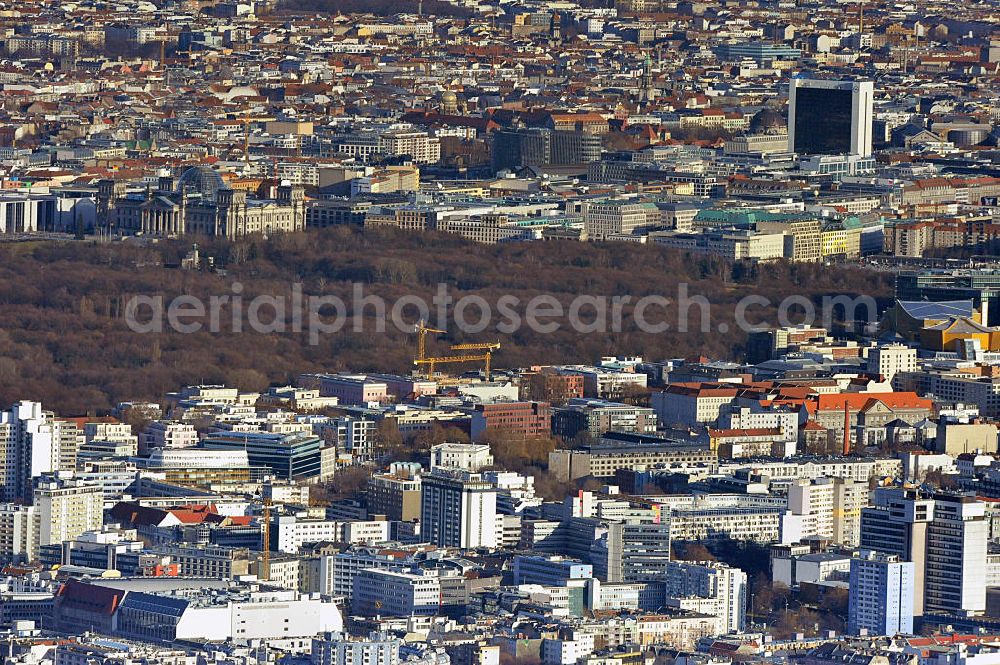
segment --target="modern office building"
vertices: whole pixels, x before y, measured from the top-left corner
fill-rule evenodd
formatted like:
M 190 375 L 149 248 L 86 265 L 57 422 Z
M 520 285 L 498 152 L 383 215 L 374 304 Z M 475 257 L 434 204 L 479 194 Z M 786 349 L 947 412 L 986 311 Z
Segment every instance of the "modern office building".
M 862 510 L 860 547 L 896 556 L 914 564 L 914 615 L 919 616 L 927 614 L 950 615 L 981 613 L 985 608 L 985 577 L 987 555 L 988 525 L 985 515 L 985 504 L 971 496 L 943 493 L 930 497 L 923 495 L 915 488 L 878 488 L 873 494 L 873 506 Z
M 420 616 L 432 616 L 439 613 L 441 605 L 441 590 L 440 579 L 435 575 L 410 572 L 398 572 L 374 569 L 363 569 L 353 578 L 352 611 L 365 616 L 373 616 L 377 615 L 401 617 Z
M 110 529 L 105 531 L 85 533 L 78 539 L 47 545 L 39 548 L 38 560 L 43 565 L 49 567 L 68 565 L 79 566 L 101 570 L 117 570 L 124 576 L 136 574 L 134 564 L 138 563 L 140 553 L 144 552 L 145 544 L 139 539 L 134 529 Z M 147 555 L 161 560 L 167 558 L 152 554 Z
M 609 431 L 631 432 L 650 434 L 656 432 L 657 420 L 654 409 L 604 400 L 583 398 L 570 398 L 564 406 L 553 408 L 553 434 L 571 438 L 581 432 L 586 432 L 595 437 Z
M 873 636 L 905 634 L 913 634 L 914 572 L 914 562 L 901 561 L 897 555 L 879 553 L 871 550 L 862 550 L 859 555 L 851 560 L 850 573 L 848 632 L 856 635 L 864 632 Z
M 618 199 L 611 198 L 585 202 L 583 206 L 584 227 L 589 237 L 594 240 L 606 240 L 620 236 L 627 236 L 639 232 L 651 230 L 660 226 L 662 214 L 654 203 L 641 202 L 633 199 Z M 585 396 L 599 396 L 587 389 L 585 377 Z
M 697 562 L 675 561 L 667 565 L 663 579 L 667 598 L 684 598 L 694 596 L 715 601 L 711 614 L 724 620 L 727 630 L 731 632 L 742 632 L 745 628 L 745 621 L 748 589 L 746 573 L 738 568 L 734 568 L 718 562 Z
M 378 425 L 376 421 L 369 418 L 348 416 L 333 418 L 313 430 L 322 437 L 327 444 L 336 445 L 338 452 L 349 452 L 356 461 L 374 461 L 378 454 L 376 447 L 376 433 Z
M 481 547 L 497 547 L 497 514 L 496 507 L 497 489 L 479 474 L 438 469 L 422 476 L 422 503 L 421 512 L 422 538 L 428 542 L 444 547 L 476 548 Z
M 791 61 L 798 60 L 801 56 L 801 50 L 784 44 L 763 42 L 733 42 L 721 44 L 715 51 L 720 60 L 731 62 L 740 62 L 747 59 L 753 60 L 759 65 L 764 66 L 776 61 Z
M 408 473 L 402 469 L 392 472 L 374 474 L 369 482 L 367 490 L 367 502 L 369 515 L 385 515 L 389 521 L 412 521 L 420 518 L 421 506 L 421 477 L 416 473 Z
M 363 201 L 332 199 L 314 199 L 307 201 L 305 222 L 307 228 L 322 228 L 345 225 L 362 226 L 368 210 L 373 204 L 369 201 Z
M 13 235 L 43 231 L 58 231 L 73 230 L 77 219 L 86 224 L 93 224 L 94 208 L 92 199 L 64 197 L 53 194 L 32 194 L 30 189 L 4 192 L 0 195 L 0 235 Z
M 596 161 L 600 159 L 602 150 L 601 136 L 583 131 L 563 131 L 540 128 L 521 128 L 494 132 L 492 142 L 493 167 L 497 170 L 536 166 L 540 167 L 549 166 L 577 165 Z
M 214 483 L 232 483 L 247 482 L 251 480 L 251 472 L 247 451 L 242 449 L 232 449 L 178 448 L 160 447 L 150 449 L 150 455 L 143 463 L 144 468 L 157 473 L 162 473 L 166 482 L 207 488 Z
M 669 524 L 665 518 L 662 522 L 646 523 L 609 523 L 606 544 L 607 561 L 602 561 L 600 567 L 607 580 L 631 583 L 653 581 L 661 579 L 670 563 L 671 531 Z M 598 555 L 603 554 L 602 550 L 598 547 Z
M 471 412 L 471 437 L 475 442 L 488 431 L 501 431 L 508 434 L 526 437 L 547 436 L 551 431 L 551 411 L 549 403 L 541 402 L 516 401 L 518 402 L 497 402 L 485 404 L 477 404 Z
M 921 616 L 924 610 L 925 562 L 929 524 L 934 518 L 934 499 L 921 494 L 916 488 L 877 488 L 872 495 L 872 506 L 861 510 L 861 548 L 897 556 L 900 560 L 912 562 L 914 566 L 914 615 Z
M 569 559 L 559 556 L 518 555 L 514 557 L 514 585 L 539 584 L 545 586 L 564 586 L 571 580 L 584 580 L 593 578 L 593 566 L 577 560 Z
M 279 480 L 300 480 L 313 479 L 321 475 L 320 450 L 322 446 L 322 440 L 316 436 L 299 432 L 287 434 L 263 432 L 226 432 L 210 436 L 201 443 L 204 448 L 210 450 L 245 450 L 251 466 L 265 467 L 271 470 Z
M 402 572 L 411 568 L 414 562 L 408 555 L 398 550 L 354 549 L 350 549 L 328 557 L 318 557 L 321 561 L 319 573 L 320 587 L 323 591 L 344 598 L 348 601 L 352 600 L 354 589 L 354 579 L 363 570 L 373 569 Z
M 822 154 L 851 154 L 866 157 L 872 154 L 872 129 L 874 85 L 872 81 L 792 78 L 789 92 L 789 113 L 788 126 L 790 151 L 805 155 Z
M 981 614 L 986 608 L 986 590 L 985 577 L 989 526 L 985 516 L 985 504 L 972 496 L 940 494 L 935 496 L 934 516 L 928 527 L 924 589 L 924 614 Z

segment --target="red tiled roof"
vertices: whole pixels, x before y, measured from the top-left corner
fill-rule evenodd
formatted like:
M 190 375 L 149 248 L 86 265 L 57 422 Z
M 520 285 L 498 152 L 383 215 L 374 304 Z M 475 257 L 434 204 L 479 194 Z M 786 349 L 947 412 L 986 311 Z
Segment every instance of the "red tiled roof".
M 921 398 L 912 392 L 886 392 L 882 393 L 856 393 L 822 394 L 816 396 L 817 411 L 842 410 L 846 407 L 852 411 L 857 411 L 866 408 L 874 400 L 882 403 L 891 408 L 916 408 L 931 409 L 933 402 L 928 399 Z

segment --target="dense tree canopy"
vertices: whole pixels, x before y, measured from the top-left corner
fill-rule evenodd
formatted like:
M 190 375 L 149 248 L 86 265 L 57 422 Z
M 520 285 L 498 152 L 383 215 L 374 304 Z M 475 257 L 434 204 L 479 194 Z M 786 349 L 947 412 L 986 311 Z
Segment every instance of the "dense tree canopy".
M 193 383 L 226 383 L 253 390 L 290 382 L 303 371 L 411 371 L 416 340 L 409 328 L 398 330 L 391 322 L 379 333 L 376 307 L 350 312 L 343 330 L 311 339 L 307 330 L 295 331 L 290 304 L 284 313 L 283 332 L 265 333 L 233 329 L 230 304 L 220 304 L 218 332 L 210 332 L 207 317 L 200 332 L 180 333 L 166 323 L 162 332 L 135 333 L 125 322 L 128 305 L 134 296 L 163 296 L 164 308 L 180 294 L 208 303 L 212 297 L 241 296 L 243 312 L 256 295 L 282 296 L 289 303 L 294 284 L 299 284 L 304 298 L 335 295 L 350 305 L 356 289 L 383 297 L 390 307 L 404 296 L 417 296 L 429 303 L 442 283 L 454 299 L 474 293 L 492 306 L 503 296 L 517 297 L 522 304 L 541 294 L 552 296 L 566 310 L 575 296 L 632 296 L 632 304 L 623 306 L 621 331 L 577 332 L 562 321 L 559 331 L 547 334 L 522 325 L 511 332 L 498 330 L 496 317 L 483 332 L 464 334 L 451 324 L 446 335 L 428 337 L 428 353 L 449 353 L 449 344 L 500 340 L 502 347 L 494 356 L 494 367 L 502 369 L 542 363 L 592 362 L 605 355 L 637 354 L 656 359 L 702 355 L 719 358 L 740 358 L 747 336 L 732 324 L 735 304 L 749 294 L 770 298 L 773 304 L 753 310 L 754 320 L 775 322 L 780 298 L 795 293 L 816 301 L 827 295 L 865 293 L 887 298 L 892 287 L 881 273 L 854 268 L 779 263 L 749 267 L 652 246 L 623 243 L 540 242 L 485 246 L 447 235 L 338 228 L 264 239 L 252 238 L 231 242 L 200 240 L 202 255 L 224 270 L 183 270 L 175 266 L 191 248 L 190 240 L 152 244 L 72 242 L 0 245 L 0 405 L 33 398 L 64 415 L 106 410 L 122 400 L 160 400 L 165 392 Z M 700 330 L 701 309 L 690 307 L 691 332 L 641 333 L 632 316 L 635 299 L 651 294 L 676 299 L 680 282 L 711 303 L 708 331 Z M 648 320 L 680 321 L 680 312 L 650 307 Z M 420 316 L 414 307 L 402 307 L 401 316 L 409 325 Z M 274 319 L 272 308 L 262 306 L 259 319 Z M 438 368 L 459 372 L 479 367 L 457 365 Z M 591 321 L 593 312 L 584 307 L 580 319 Z M 474 306 L 465 319 L 478 319 Z

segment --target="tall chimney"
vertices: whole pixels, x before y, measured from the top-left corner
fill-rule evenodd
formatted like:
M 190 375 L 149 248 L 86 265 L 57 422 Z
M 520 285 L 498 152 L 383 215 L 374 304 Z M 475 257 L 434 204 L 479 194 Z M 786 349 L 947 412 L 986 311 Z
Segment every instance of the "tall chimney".
M 850 422 L 850 410 L 848 401 L 845 399 L 844 412 L 844 428 L 843 432 L 844 436 L 843 443 L 843 453 L 845 456 L 850 454 L 851 442 L 851 438 L 850 431 L 851 427 Z

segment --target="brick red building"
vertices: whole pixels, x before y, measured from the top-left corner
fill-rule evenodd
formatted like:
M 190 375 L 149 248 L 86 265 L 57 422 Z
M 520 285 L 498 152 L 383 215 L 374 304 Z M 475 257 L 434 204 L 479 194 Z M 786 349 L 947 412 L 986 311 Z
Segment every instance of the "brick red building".
M 521 401 L 519 402 L 502 402 L 476 405 L 472 413 L 471 428 L 471 436 L 474 441 L 478 440 L 487 429 L 500 430 L 521 435 L 525 437 L 548 436 L 551 432 L 551 409 L 548 402 Z
M 570 399 L 583 397 L 584 387 L 584 377 L 579 374 L 562 374 L 548 368 L 544 368 L 539 371 L 521 374 L 521 398 L 527 400 L 536 400 L 559 404 L 566 402 Z

